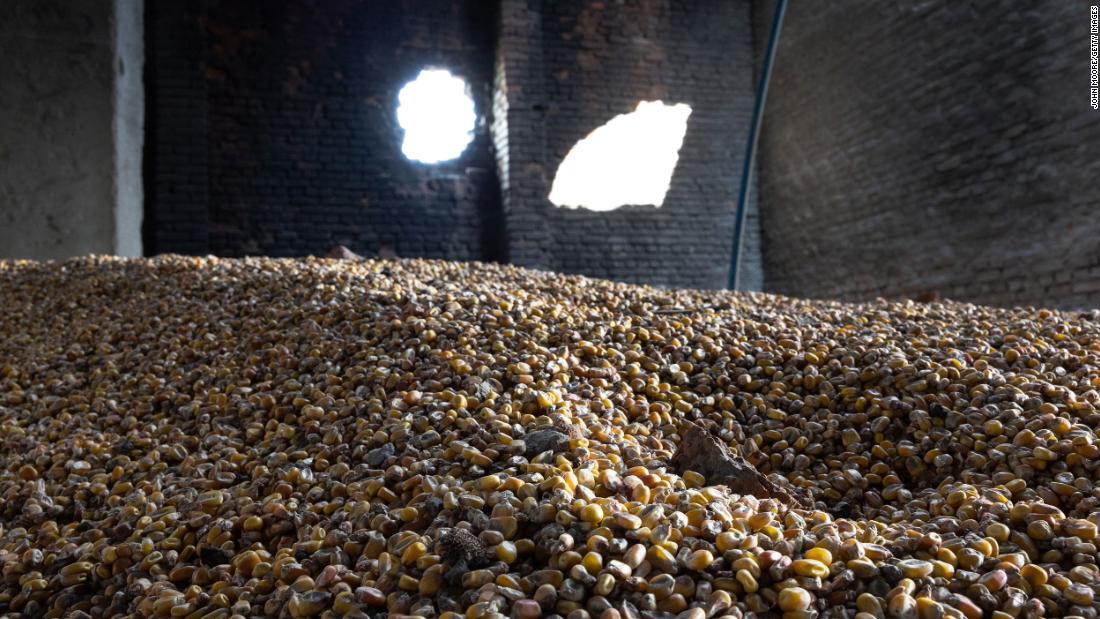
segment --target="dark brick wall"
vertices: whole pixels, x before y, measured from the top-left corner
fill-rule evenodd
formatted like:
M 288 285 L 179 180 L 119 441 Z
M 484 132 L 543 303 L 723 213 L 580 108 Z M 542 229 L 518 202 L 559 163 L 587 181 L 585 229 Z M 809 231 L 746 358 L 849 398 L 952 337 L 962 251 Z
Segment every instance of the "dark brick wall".
M 912 295 L 933 291 L 947 297 L 1000 305 L 1033 304 L 1075 307 L 1100 305 L 1100 162 L 1100 113 L 1090 108 L 1088 74 L 1088 3 L 1045 0 L 1038 2 L 867 2 L 843 0 L 825 3 L 791 2 L 777 57 L 761 143 L 762 197 L 766 290 L 798 295 L 853 298 Z M 757 2 L 754 19 L 759 50 L 771 13 L 771 2 Z
M 232 2 L 149 2 L 151 129 L 147 174 L 156 180 L 147 210 L 153 223 L 146 229 L 151 252 L 292 255 L 323 253 L 337 243 L 368 254 L 390 244 L 400 255 L 495 260 L 503 253 L 499 193 L 486 120 L 478 127 L 475 139 L 460 159 L 433 167 L 410 162 L 400 152 L 401 132 L 396 122 L 397 91 L 427 65 L 446 68 L 468 81 L 480 115 L 490 110 L 496 11 L 495 3 L 452 0 L 407 0 L 387 2 L 364 0 L 236 0 Z
M 151 252 L 293 255 L 324 252 L 338 242 L 366 254 L 391 244 L 401 256 L 510 260 L 518 264 L 658 285 L 723 287 L 729 265 L 733 213 L 753 89 L 750 0 L 561 0 L 404 0 L 399 2 L 275 0 L 200 1 L 149 4 L 151 125 L 148 174 L 156 184 L 148 205 L 147 245 Z M 603 123 L 649 99 L 688 103 L 693 109 L 670 191 L 662 208 L 631 206 L 607 213 L 555 208 L 547 199 L 556 169 L 572 145 Z M 460 160 L 439 166 L 414 165 L 402 156 L 395 110 L 398 89 L 426 65 L 443 65 L 469 80 L 483 123 L 472 146 Z M 744 275 L 749 288 L 760 286 L 758 221 L 752 209 Z
M 698 287 L 724 287 L 728 271 L 734 207 L 753 89 L 750 3 L 746 0 L 627 0 L 620 2 L 502 0 L 496 83 L 508 97 L 496 97 L 497 122 L 494 126 L 512 260 L 521 264 L 633 282 Z M 607 212 L 555 208 L 546 198 L 557 167 L 574 143 L 616 115 L 632 111 L 640 99 L 688 103 L 693 109 L 679 160 L 664 207 L 630 206 Z M 759 259 L 745 272 L 750 286 L 759 279 Z M 755 243 L 747 251 L 750 260 L 760 252 Z
M 202 72 L 205 50 L 198 2 L 150 2 L 146 2 L 146 133 L 144 164 L 146 210 L 143 225 L 144 248 L 147 254 L 169 252 L 205 255 L 211 251 L 209 236 L 208 148 L 207 83 Z

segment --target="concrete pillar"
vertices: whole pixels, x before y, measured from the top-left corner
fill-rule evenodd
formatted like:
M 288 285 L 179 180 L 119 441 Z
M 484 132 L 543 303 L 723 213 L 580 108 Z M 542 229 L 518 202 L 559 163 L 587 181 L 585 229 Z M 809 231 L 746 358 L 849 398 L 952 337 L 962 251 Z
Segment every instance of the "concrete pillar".
M 144 115 L 142 79 L 143 47 L 143 3 L 139 0 L 3 0 L 0 4 L 0 116 L 0 258 L 54 259 L 91 253 L 141 256 L 142 177 L 141 173 Z

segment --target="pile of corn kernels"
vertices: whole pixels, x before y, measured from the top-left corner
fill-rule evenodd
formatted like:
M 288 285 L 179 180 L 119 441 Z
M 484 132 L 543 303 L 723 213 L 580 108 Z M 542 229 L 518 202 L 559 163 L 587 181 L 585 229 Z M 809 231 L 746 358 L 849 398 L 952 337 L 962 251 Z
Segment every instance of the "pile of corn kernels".
M 426 261 L 223 259 L 170 256 L 151 259 L 84 258 L 57 263 L 0 262 L 0 613 L 53 617 L 490 617 L 587 619 L 752 617 L 885 619 L 1097 617 L 1100 606 L 1097 527 L 1100 522 L 1100 325 L 1092 315 L 1031 309 L 996 309 L 956 303 L 844 303 L 708 291 L 663 290 L 496 265 Z M 689 428 L 702 429 L 731 453 L 810 500 L 806 504 L 734 491 L 674 462 Z

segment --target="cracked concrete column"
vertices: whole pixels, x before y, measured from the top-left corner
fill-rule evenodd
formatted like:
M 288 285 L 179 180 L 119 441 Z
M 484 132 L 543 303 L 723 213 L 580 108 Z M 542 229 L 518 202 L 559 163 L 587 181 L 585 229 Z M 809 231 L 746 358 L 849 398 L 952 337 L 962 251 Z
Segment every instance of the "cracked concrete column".
M 143 64 L 143 3 L 139 0 L 5 0 L 0 3 L 0 113 L 0 258 L 54 259 L 93 253 L 141 256 L 142 183 L 141 166 L 144 121 Z

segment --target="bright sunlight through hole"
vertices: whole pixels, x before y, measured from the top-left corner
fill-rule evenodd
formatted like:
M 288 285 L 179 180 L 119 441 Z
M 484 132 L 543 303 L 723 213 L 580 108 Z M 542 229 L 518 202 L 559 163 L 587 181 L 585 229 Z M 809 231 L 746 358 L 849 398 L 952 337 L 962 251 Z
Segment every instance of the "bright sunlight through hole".
M 476 121 L 476 115 L 474 103 L 463 80 L 442 69 L 423 69 L 417 78 L 404 86 L 398 96 L 397 120 L 405 133 L 401 151 L 410 159 L 424 163 L 436 163 L 453 159 L 460 156 L 472 139 Z
M 556 206 L 574 208 L 579 207 L 597 211 L 609 211 L 625 205 L 662 205 L 669 187 L 685 134 L 691 107 L 685 104 L 667 105 L 660 101 L 641 101 L 634 112 L 616 116 L 573 146 L 558 168 L 549 197 Z

